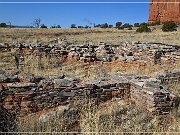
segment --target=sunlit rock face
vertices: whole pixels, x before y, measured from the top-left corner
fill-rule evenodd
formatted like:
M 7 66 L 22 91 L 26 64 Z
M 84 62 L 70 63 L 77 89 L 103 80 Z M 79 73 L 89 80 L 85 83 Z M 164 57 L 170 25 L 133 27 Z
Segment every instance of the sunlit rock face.
M 150 23 L 161 22 L 172 21 L 180 23 L 180 0 L 150 0 L 151 4 L 150 2 L 150 6 L 149 18 L 148 22 Z M 166 3 L 166 2 L 170 2 L 171 3 Z

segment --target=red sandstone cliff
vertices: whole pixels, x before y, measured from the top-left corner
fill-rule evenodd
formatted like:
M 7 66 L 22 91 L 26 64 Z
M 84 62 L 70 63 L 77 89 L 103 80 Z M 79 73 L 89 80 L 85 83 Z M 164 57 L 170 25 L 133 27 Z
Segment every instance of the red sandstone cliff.
M 171 21 L 178 22 L 180 23 L 180 0 L 150 0 L 151 4 L 150 2 L 150 9 L 149 18 L 148 22 L 151 23 L 158 22 L 158 21 L 162 22 Z M 177 2 L 175 3 L 156 3 L 158 2 Z M 177 3 L 178 1 L 179 3 Z

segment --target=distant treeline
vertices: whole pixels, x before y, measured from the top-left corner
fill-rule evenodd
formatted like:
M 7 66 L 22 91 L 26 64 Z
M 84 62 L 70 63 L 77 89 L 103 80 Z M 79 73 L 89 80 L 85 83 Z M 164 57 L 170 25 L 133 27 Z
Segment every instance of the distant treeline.
M 150 25 L 158 25 L 162 24 L 159 22 L 152 24 L 148 24 L 144 22 L 142 23 L 134 23 L 133 25 L 128 23 L 124 23 L 124 24 L 121 22 L 116 22 L 115 25 L 110 24 L 106 23 L 99 24 L 95 25 L 97 24 L 93 24 L 93 26 L 91 25 L 92 26 L 85 25 L 87 26 L 84 26 L 73 24 L 70 25 L 70 28 L 114 28 L 123 29 L 125 28 L 132 29 L 132 27 L 140 27 L 140 26 L 145 24 Z M 9 28 L 47 28 L 49 27 L 47 25 L 43 24 L 41 24 L 41 19 L 38 18 L 34 20 L 32 24 L 32 26 L 24 26 L 12 25 L 11 23 L 9 24 L 3 23 L 5 22 L 1 23 L 0 22 L 0 27 Z M 49 28 L 61 28 L 61 26 L 59 25 L 52 25 L 54 26 L 50 26 Z
M 167 32 L 173 31 L 177 31 L 178 24 L 174 22 L 166 22 L 162 23 L 158 22 L 149 24 L 144 22 L 142 23 L 134 23 L 133 25 L 128 23 L 116 22 L 115 25 L 110 24 L 106 23 L 100 24 L 93 24 L 93 26 L 87 26 L 89 25 L 83 26 L 78 26 L 75 24 L 71 24 L 70 28 L 110 28 L 125 29 L 125 28 L 129 30 L 132 30 L 132 27 L 137 27 L 139 28 L 135 31 L 138 32 L 151 32 L 151 29 L 147 26 L 152 26 L 159 25 L 163 24 L 162 31 Z M 0 23 L 0 27 L 7 28 L 48 28 L 45 24 L 41 24 L 41 19 L 37 18 L 39 19 L 35 19 L 32 24 L 34 25 L 32 26 L 18 26 L 12 25 L 10 22 L 10 25 L 8 25 L 5 23 Z M 49 28 L 61 28 L 61 26 L 59 25 L 54 25 Z

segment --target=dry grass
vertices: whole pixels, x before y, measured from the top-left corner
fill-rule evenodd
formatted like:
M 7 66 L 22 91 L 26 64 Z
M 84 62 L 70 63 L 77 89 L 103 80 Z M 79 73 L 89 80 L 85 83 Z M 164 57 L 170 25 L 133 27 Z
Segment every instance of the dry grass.
M 98 107 L 96 106 L 94 101 L 90 100 L 84 100 L 82 101 L 76 101 L 71 104 L 71 109 L 65 113 L 54 116 L 51 117 L 49 121 L 43 122 L 37 122 L 38 118 L 34 116 L 29 116 L 24 118 L 20 118 L 18 123 L 19 131 L 24 132 L 78 132 L 76 131 L 86 132 L 83 134 L 92 134 L 91 132 L 98 135 L 102 132 L 111 132 L 112 134 L 116 132 L 152 132 L 152 134 L 155 132 L 180 132 L 180 120 L 179 116 L 180 112 L 176 110 L 169 115 L 159 116 L 153 115 L 146 110 L 137 106 L 133 104 L 128 104 L 121 102 L 117 101 L 109 102 L 102 104 Z M 76 112 L 75 114 L 72 112 Z
M 62 75 L 63 74 L 70 77 L 74 76 L 78 77 L 82 79 L 96 79 L 100 77 L 104 77 L 108 76 L 115 75 L 118 73 L 132 74 L 143 75 L 150 75 L 156 72 L 163 70 L 168 70 L 179 69 L 180 67 L 180 61 L 175 61 L 177 62 L 173 64 L 169 64 L 155 65 L 149 62 L 145 64 L 141 62 L 133 61 L 132 62 L 116 61 L 109 63 L 104 64 L 96 63 L 89 63 L 79 62 L 75 60 L 70 59 L 70 60 L 65 59 L 61 57 L 51 56 L 51 58 L 45 57 L 41 58 L 29 55 L 25 56 L 24 63 L 23 61 L 24 66 L 20 66 L 20 71 L 22 75 L 27 75 L 32 74 L 45 77 Z M 0 68 L 1 71 L 15 72 L 19 71 L 16 68 L 15 61 L 13 56 L 14 52 L 8 53 L 1 53 L 0 56 L 1 59 Z
M 81 29 L 29 29 L 7 29 L 1 28 L 0 31 L 0 43 L 3 42 L 11 43 L 14 42 L 27 42 L 25 43 L 34 42 L 47 42 L 50 40 L 58 38 L 66 38 L 68 42 L 73 43 L 83 43 L 87 41 L 91 41 L 96 43 L 100 41 L 103 41 L 108 42 L 113 44 L 117 44 L 121 42 L 128 41 L 132 41 L 153 42 L 160 42 L 168 44 L 175 44 L 179 45 L 180 43 L 179 36 L 180 38 L 180 28 L 178 28 L 178 31 L 174 32 L 162 32 L 162 30 L 158 28 L 152 32 L 150 33 L 137 33 L 135 32 L 136 28 L 133 28 L 133 30 L 119 30 L 112 28 L 103 29 L 101 28 Z

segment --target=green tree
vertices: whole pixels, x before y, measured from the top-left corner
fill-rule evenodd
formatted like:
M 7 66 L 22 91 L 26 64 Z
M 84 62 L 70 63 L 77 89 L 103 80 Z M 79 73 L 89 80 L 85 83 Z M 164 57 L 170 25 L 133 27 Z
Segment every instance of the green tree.
M 168 32 L 177 31 L 177 27 L 178 27 L 175 22 L 169 21 L 171 22 L 164 22 L 163 24 L 162 31 L 164 32 Z
M 119 29 L 121 28 L 122 24 L 122 22 L 116 22 L 115 27 Z
M 76 28 L 85 28 L 83 26 L 79 26 Z
M 141 25 L 138 23 L 134 23 L 134 27 L 139 27 Z
M 6 23 L 0 23 L 0 27 L 7 27 Z
M 51 26 L 51 28 L 61 28 L 61 26 L 59 25 L 53 25 L 55 26 Z
M 130 25 L 132 24 L 126 23 L 121 27 L 126 28 L 130 29 L 130 28 L 134 26 Z
M 147 24 L 150 26 L 152 26 L 161 25 L 160 21 L 158 21 L 153 23 Z
M 104 23 L 103 25 L 102 23 L 100 27 L 103 28 L 108 28 L 109 24 L 108 26 L 108 23 Z
M 101 24 L 97 24 L 97 25 L 94 26 L 96 27 L 101 27 Z
M 43 24 L 39 27 L 42 28 L 47 28 L 47 26 Z
M 77 24 L 71 24 L 71 28 L 77 28 L 76 25 Z
M 91 28 L 91 27 L 87 25 L 83 28 Z
M 113 25 L 110 25 L 107 27 L 112 28 L 113 28 Z
M 145 25 L 149 26 L 148 25 L 148 24 L 144 22 L 140 24 L 140 26 Z

